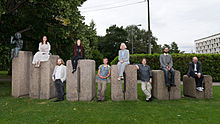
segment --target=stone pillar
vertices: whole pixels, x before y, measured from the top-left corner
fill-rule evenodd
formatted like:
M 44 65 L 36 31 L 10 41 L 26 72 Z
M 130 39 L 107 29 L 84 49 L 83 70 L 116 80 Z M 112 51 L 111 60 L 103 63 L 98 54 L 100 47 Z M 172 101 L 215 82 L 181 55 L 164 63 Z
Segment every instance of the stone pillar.
M 39 99 L 40 97 L 40 83 L 41 79 L 40 76 L 41 78 L 40 71 L 41 73 L 41 68 L 35 68 L 33 64 L 32 66 L 32 70 L 30 74 L 31 78 L 30 81 L 30 85 L 29 96 L 30 98 Z
M 183 92 L 184 96 L 187 96 L 196 98 L 200 99 L 211 98 L 213 94 L 212 85 L 212 77 L 209 75 L 204 75 L 203 84 L 204 89 L 203 92 L 197 91 L 196 88 L 196 83 L 194 78 L 190 77 L 189 77 L 186 75 L 184 75 L 183 78 Z
M 68 60 L 67 63 L 67 100 L 72 101 L 78 101 L 76 100 L 83 101 L 90 101 L 95 97 L 96 93 L 96 82 L 95 65 L 95 61 L 93 60 L 79 60 L 78 63 L 77 71 L 73 74 L 72 73 L 72 65 L 71 60 Z
M 79 93 L 78 95 L 79 89 L 79 67 L 73 75 L 72 72 L 73 70 L 72 65 L 72 61 L 70 60 L 69 59 L 66 63 L 67 69 L 67 73 L 66 88 L 66 99 L 69 101 L 78 101 L 79 99 Z
M 79 61 L 78 67 L 79 65 L 80 77 L 80 83 L 79 100 L 82 101 L 90 101 L 95 97 L 96 93 L 96 76 L 95 65 L 95 61 L 93 60 L 79 60 L 78 63 Z
M 175 71 L 175 81 L 176 87 L 171 87 L 169 92 L 168 89 L 165 84 L 164 73 L 162 70 L 152 70 L 153 81 L 152 86 L 152 93 L 153 97 L 154 97 L 160 100 L 169 100 L 180 99 L 181 97 L 181 93 L 180 76 L 180 72 L 176 70 Z
M 135 100 L 139 99 L 137 97 L 137 69 L 135 65 L 127 65 L 125 69 L 125 100 Z
M 123 83 L 123 81 L 119 81 L 117 80 L 118 76 L 118 70 L 117 65 L 112 65 L 111 68 L 111 97 L 112 101 L 120 101 L 124 100 L 124 95 L 122 87 Z
M 32 52 L 28 51 L 19 51 L 18 57 L 14 58 L 13 57 L 12 64 L 12 96 L 15 97 L 25 96 L 29 94 L 29 89 L 30 75 L 29 75 L 31 71 L 32 56 Z
M 44 62 L 41 62 L 40 73 L 40 79 L 41 77 L 40 86 L 40 99 L 48 99 L 56 97 L 56 91 L 54 83 L 52 80 L 52 76 L 54 69 L 56 65 L 56 62 L 59 57 L 60 56 L 55 55 L 51 55 L 48 61 Z

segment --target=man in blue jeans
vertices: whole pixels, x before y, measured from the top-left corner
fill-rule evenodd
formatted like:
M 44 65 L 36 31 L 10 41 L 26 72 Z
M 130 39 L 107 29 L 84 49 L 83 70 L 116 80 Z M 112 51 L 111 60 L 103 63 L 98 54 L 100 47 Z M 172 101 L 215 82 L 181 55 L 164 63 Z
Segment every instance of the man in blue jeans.
M 164 50 L 164 54 L 161 54 L 160 57 L 160 62 L 161 68 L 164 72 L 165 82 L 165 84 L 167 87 L 176 86 L 175 83 L 174 76 L 175 78 L 175 70 L 173 69 L 173 65 L 172 56 L 168 54 L 169 49 L 167 48 L 169 47 L 165 47 Z M 172 80 L 170 84 L 168 73 L 170 72 L 171 74 L 171 80 Z

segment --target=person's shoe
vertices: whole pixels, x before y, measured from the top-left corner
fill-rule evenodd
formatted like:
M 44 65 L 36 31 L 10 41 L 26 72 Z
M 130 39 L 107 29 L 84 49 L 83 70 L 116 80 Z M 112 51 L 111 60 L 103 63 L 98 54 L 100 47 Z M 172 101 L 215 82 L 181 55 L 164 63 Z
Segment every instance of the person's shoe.
M 146 102 L 150 102 L 149 98 L 147 101 L 146 99 Z
M 120 77 L 116 79 L 119 81 L 122 79 Z
M 153 99 L 151 96 L 149 99 L 150 103 Z
M 171 84 L 171 87 L 176 87 L 176 85 L 175 84 Z
M 121 77 L 121 80 L 124 80 L 124 77 Z
M 72 72 L 73 75 L 76 70 L 75 68 Z
M 198 87 L 195 89 L 201 92 L 204 90 L 200 87 Z

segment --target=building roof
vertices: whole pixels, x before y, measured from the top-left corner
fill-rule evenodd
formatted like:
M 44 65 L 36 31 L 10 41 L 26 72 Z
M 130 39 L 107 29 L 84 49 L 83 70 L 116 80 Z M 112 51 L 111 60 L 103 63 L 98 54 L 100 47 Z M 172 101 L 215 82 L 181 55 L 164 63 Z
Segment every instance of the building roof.
M 212 37 L 219 35 L 220 35 L 220 33 L 218 33 L 207 37 L 196 40 L 195 41 L 195 42 L 198 41 Z

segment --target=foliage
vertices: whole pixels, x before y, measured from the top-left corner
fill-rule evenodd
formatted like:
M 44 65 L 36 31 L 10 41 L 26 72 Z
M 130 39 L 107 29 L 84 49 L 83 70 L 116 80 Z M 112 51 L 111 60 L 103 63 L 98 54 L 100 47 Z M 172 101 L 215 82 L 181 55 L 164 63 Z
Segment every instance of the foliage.
M 220 81 L 220 55 L 218 54 L 171 54 L 173 59 L 174 66 L 173 66 L 175 70 L 179 70 L 181 73 L 181 77 L 187 73 L 189 66 L 189 64 L 194 56 L 197 56 L 199 60 L 200 61 L 202 62 L 202 66 L 203 74 L 206 75 L 210 75 L 212 76 L 214 81 Z M 143 57 L 147 59 L 147 63 L 151 68 L 152 70 L 156 70 L 160 69 L 160 64 L 159 60 L 160 54 L 151 54 L 153 55 L 145 54 L 137 54 L 133 55 L 130 55 L 130 63 L 133 64 L 137 63 L 141 63 Z M 117 64 L 118 60 L 118 57 L 116 57 L 111 63 L 111 65 L 116 64 Z

